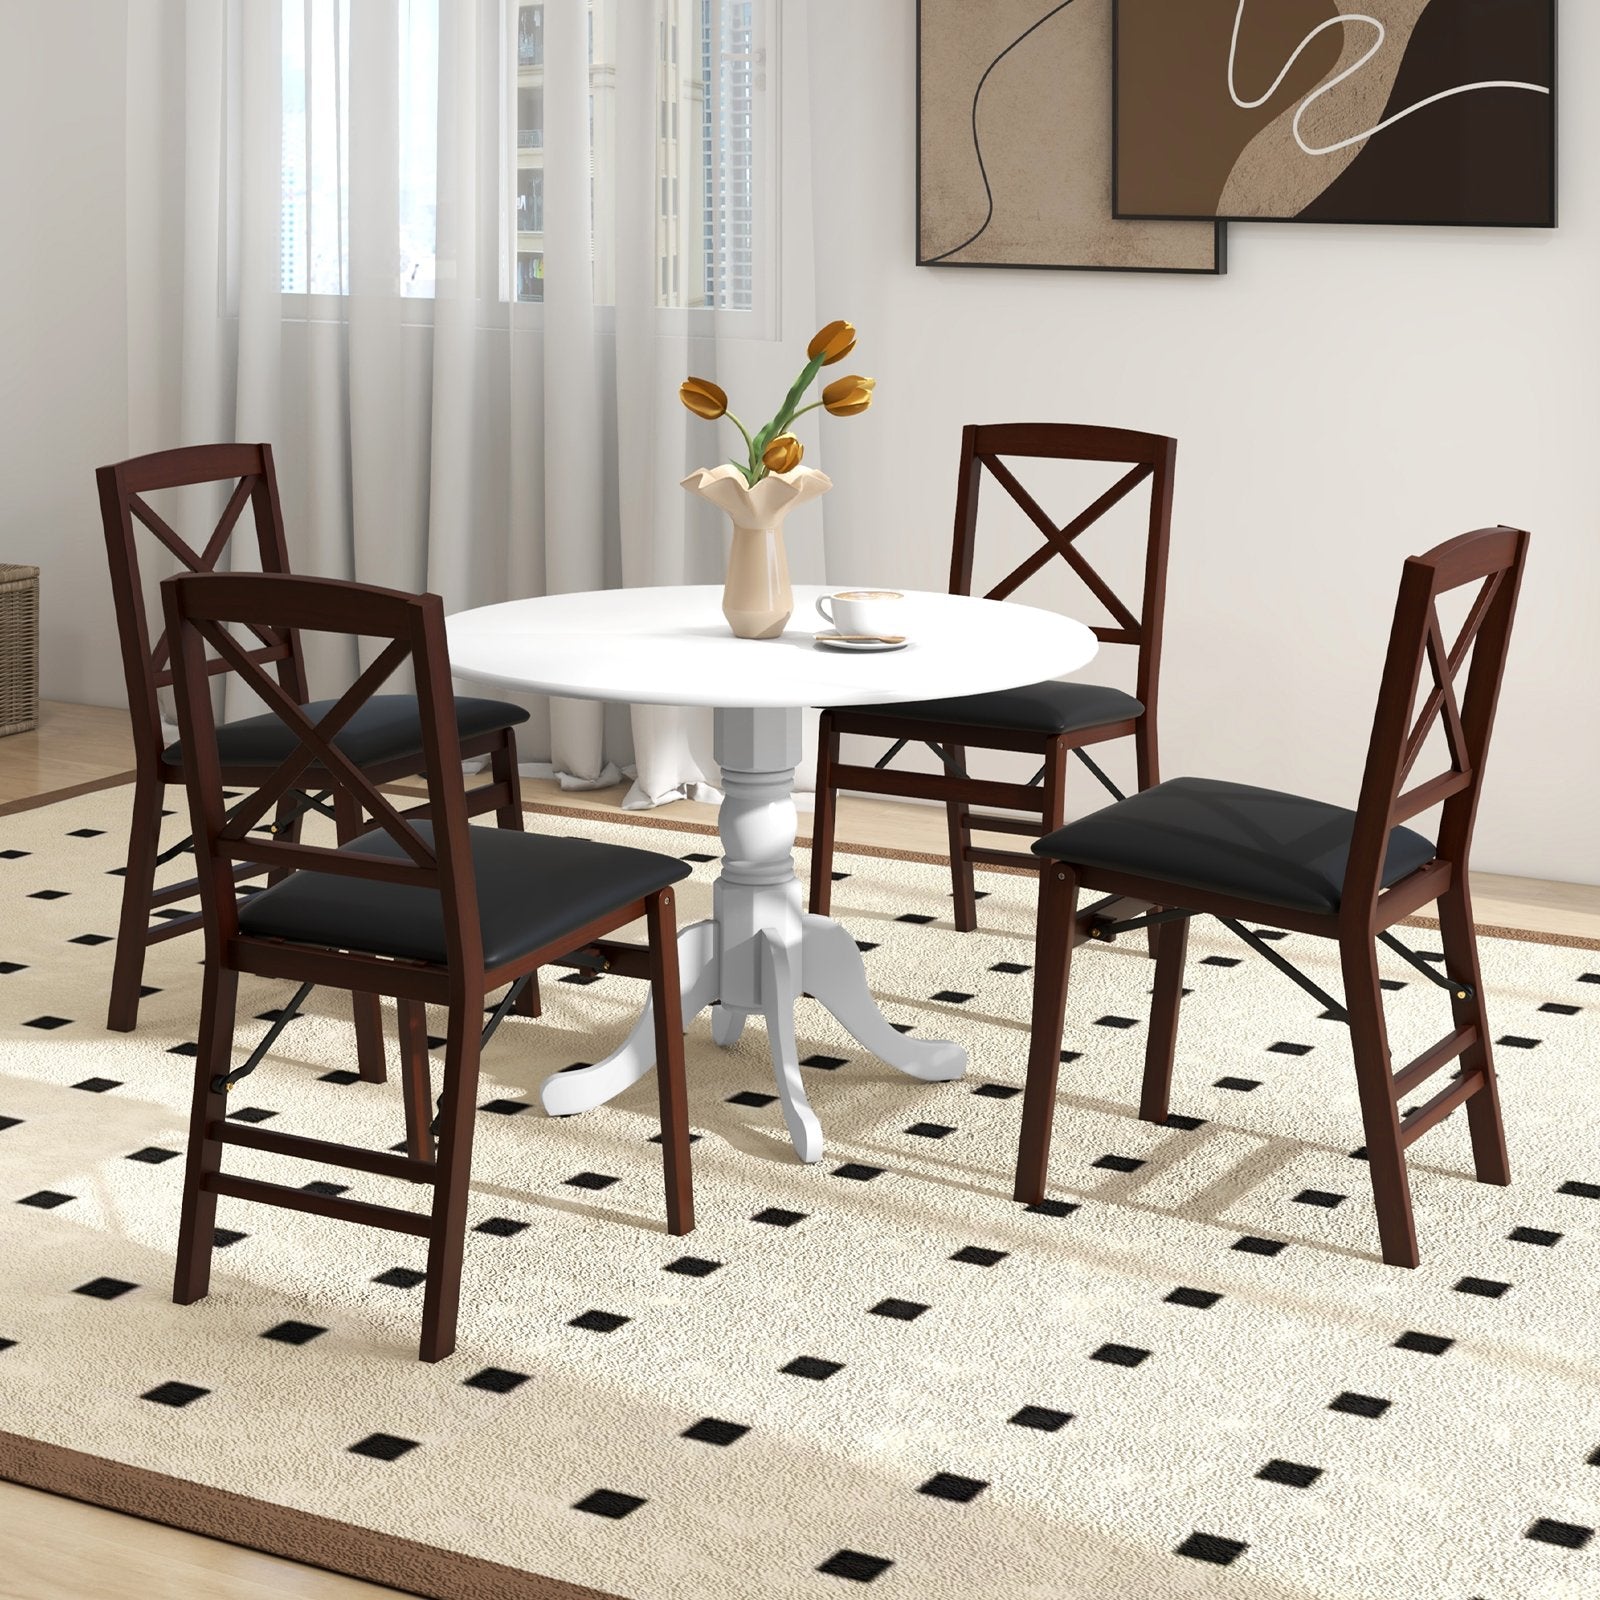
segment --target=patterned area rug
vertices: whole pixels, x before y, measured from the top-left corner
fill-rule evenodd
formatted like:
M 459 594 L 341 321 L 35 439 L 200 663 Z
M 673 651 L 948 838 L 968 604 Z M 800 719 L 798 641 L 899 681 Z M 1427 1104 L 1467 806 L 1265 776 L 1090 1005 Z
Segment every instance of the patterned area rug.
M 433 1595 L 624 1596 L 637 1600 L 884 1594 L 935 1600 L 1210 1597 L 1351 1600 L 1551 1600 L 1600 1594 L 1600 1145 L 1600 954 L 1498 938 L 1484 944 L 1515 1183 L 1504 1191 L 1471 1182 L 1464 1119 L 1451 1119 L 1412 1151 L 1423 1267 L 1411 1273 L 1379 1263 L 1345 1030 L 1217 927 L 1194 930 L 1171 1128 L 1133 1116 L 1152 968 L 1138 946 L 1084 949 L 1075 964 L 1049 1201 L 1028 1211 L 1009 1200 L 1031 986 L 1031 880 L 987 874 L 980 934 L 955 934 L 941 867 L 843 854 L 836 900 L 892 1020 L 972 1051 L 967 1081 L 925 1086 L 867 1058 L 809 1001 L 801 1009 L 805 1077 L 829 1144 L 821 1166 L 799 1167 L 784 1136 L 759 1025 L 723 1052 L 700 1019 L 687 1041 L 699 1228 L 684 1241 L 664 1234 L 651 1082 L 578 1119 L 546 1120 L 534 1103 L 544 1075 L 610 1049 L 636 1015 L 640 984 L 547 974 L 545 1019 L 507 1021 L 486 1054 L 458 1354 L 434 1368 L 416 1362 L 422 1242 L 224 1199 L 211 1298 L 182 1310 L 168 1300 L 201 951 L 189 938 L 156 948 L 138 1034 L 102 1029 L 129 791 L 117 788 L 0 819 L 0 1473 Z M 233 1099 L 234 1116 L 387 1148 L 403 1128 L 397 1086 L 355 1082 L 345 1003 L 322 995 Z M 680 898 L 683 921 L 705 914 L 717 848 L 704 834 L 538 816 L 539 828 L 646 843 L 695 862 Z M 1406 1060 L 1446 1029 L 1443 995 L 1398 961 L 1386 967 L 1396 1052 Z M 259 1037 L 288 986 L 246 982 L 241 1047 Z M 300 1184 L 338 1175 L 239 1150 L 237 1169 Z M 1280 946 L 1336 991 L 1331 947 L 1291 937 Z M 415 1205 L 405 1186 L 353 1174 L 353 1195 Z

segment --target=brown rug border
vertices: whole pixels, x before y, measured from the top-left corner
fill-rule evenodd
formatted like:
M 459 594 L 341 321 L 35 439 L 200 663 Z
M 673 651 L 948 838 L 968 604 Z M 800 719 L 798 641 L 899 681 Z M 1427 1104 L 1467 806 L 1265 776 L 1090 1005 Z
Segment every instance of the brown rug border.
M 625 1600 L 619 1596 L 204 1485 L 0 1430 L 0 1478 L 151 1522 L 433 1600 Z M 524 811 L 713 836 L 719 831 L 711 824 L 525 800 Z M 127 784 L 135 775 L 129 771 L 0 804 L 2 817 Z M 1481 936 L 1599 951 L 1600 939 L 1478 924 Z M 937 865 L 948 862 L 945 855 L 853 844 L 837 846 L 840 853 Z M 1436 918 L 1415 916 L 1403 925 L 1438 929 Z M 796 840 L 809 846 L 809 835 Z
M 230 1544 L 434 1600 L 625 1600 L 612 1594 L 261 1500 L 0 1430 L 0 1479 Z

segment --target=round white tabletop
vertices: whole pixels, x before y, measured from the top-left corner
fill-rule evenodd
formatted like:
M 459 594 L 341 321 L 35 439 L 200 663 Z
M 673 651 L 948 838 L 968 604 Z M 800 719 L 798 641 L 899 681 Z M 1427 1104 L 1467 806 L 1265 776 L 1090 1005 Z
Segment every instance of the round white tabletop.
M 807 993 L 819 1000 L 863 1047 L 913 1078 L 941 1082 L 963 1074 L 967 1055 L 956 1043 L 911 1037 L 889 1023 L 870 994 L 860 949 L 842 924 L 804 911 L 792 856 L 797 832 L 792 780 L 801 756 L 801 711 L 808 706 L 861 706 L 993 691 L 1055 678 L 1085 665 L 1098 649 L 1093 631 L 1076 621 L 1023 605 L 932 593 L 905 595 L 904 650 L 867 654 L 819 649 L 813 637 L 827 626 L 814 607 L 826 589 L 800 586 L 789 626 L 777 640 L 738 640 L 721 614 L 721 588 L 682 586 L 561 595 L 510 602 L 455 615 L 447 621 L 453 675 L 463 679 L 564 697 L 715 708 L 714 752 L 725 797 L 718 816 L 724 855 L 711 919 L 681 929 L 677 945 L 684 1022 L 711 1006 L 713 1038 L 725 1048 L 736 1041 L 748 1016 L 764 1018 L 784 1120 L 802 1161 L 821 1160 L 824 1137 L 802 1082 L 795 1029 L 795 1005 Z M 611 1099 L 654 1065 L 654 1018 L 648 1005 L 628 1037 L 604 1060 L 547 1078 L 540 1099 L 551 1114 L 573 1114 Z
M 828 626 L 815 610 L 816 599 L 832 591 L 812 585 L 794 588 L 794 615 L 778 640 L 742 640 L 733 636 L 721 612 L 722 589 L 716 586 L 679 586 L 556 595 L 508 602 L 455 614 L 447 622 L 452 669 L 457 677 L 508 688 L 579 698 L 650 704 L 787 708 L 820 705 L 861 705 L 985 692 L 1059 677 L 1083 667 L 1098 650 L 1093 631 L 1078 621 L 1025 605 L 927 592 L 906 593 L 904 632 L 911 641 L 904 650 L 866 654 L 818 648 L 812 640 Z

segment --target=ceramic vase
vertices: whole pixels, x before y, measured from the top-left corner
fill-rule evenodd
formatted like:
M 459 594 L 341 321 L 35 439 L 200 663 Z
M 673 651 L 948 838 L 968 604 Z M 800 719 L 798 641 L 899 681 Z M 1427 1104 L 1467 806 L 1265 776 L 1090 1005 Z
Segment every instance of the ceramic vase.
M 771 639 L 781 634 L 793 608 L 783 536 L 783 522 L 790 511 L 819 497 L 833 485 L 826 474 L 803 465 L 785 473 L 769 473 L 751 487 L 738 467 L 730 463 L 711 469 L 698 469 L 682 480 L 682 486 L 726 512 L 733 524 L 733 536 L 726 574 L 722 610 L 734 635 L 744 639 Z

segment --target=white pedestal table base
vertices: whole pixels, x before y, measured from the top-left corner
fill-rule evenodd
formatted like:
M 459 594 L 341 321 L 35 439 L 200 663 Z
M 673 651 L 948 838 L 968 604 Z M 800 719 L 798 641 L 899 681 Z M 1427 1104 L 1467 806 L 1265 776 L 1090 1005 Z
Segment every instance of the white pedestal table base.
M 803 913 L 793 856 L 796 828 L 793 781 L 801 750 L 799 709 L 717 710 L 714 743 L 725 795 L 718 820 L 724 861 L 714 889 L 713 918 L 681 929 L 678 940 L 684 1024 L 712 1005 L 712 1038 L 724 1048 L 736 1044 L 748 1016 L 764 1018 L 784 1120 L 801 1161 L 820 1161 L 824 1137 L 802 1082 L 794 1031 L 794 1007 L 801 994 L 813 995 L 863 1047 L 909 1076 L 926 1081 L 951 1081 L 966 1072 L 967 1052 L 953 1042 L 917 1040 L 896 1030 L 881 1013 L 868 987 L 861 953 L 847 930 L 831 919 Z M 554 1074 L 542 1086 L 541 1103 L 551 1115 L 569 1115 L 611 1100 L 654 1067 L 653 1007 L 648 1004 L 620 1048 L 592 1066 Z

